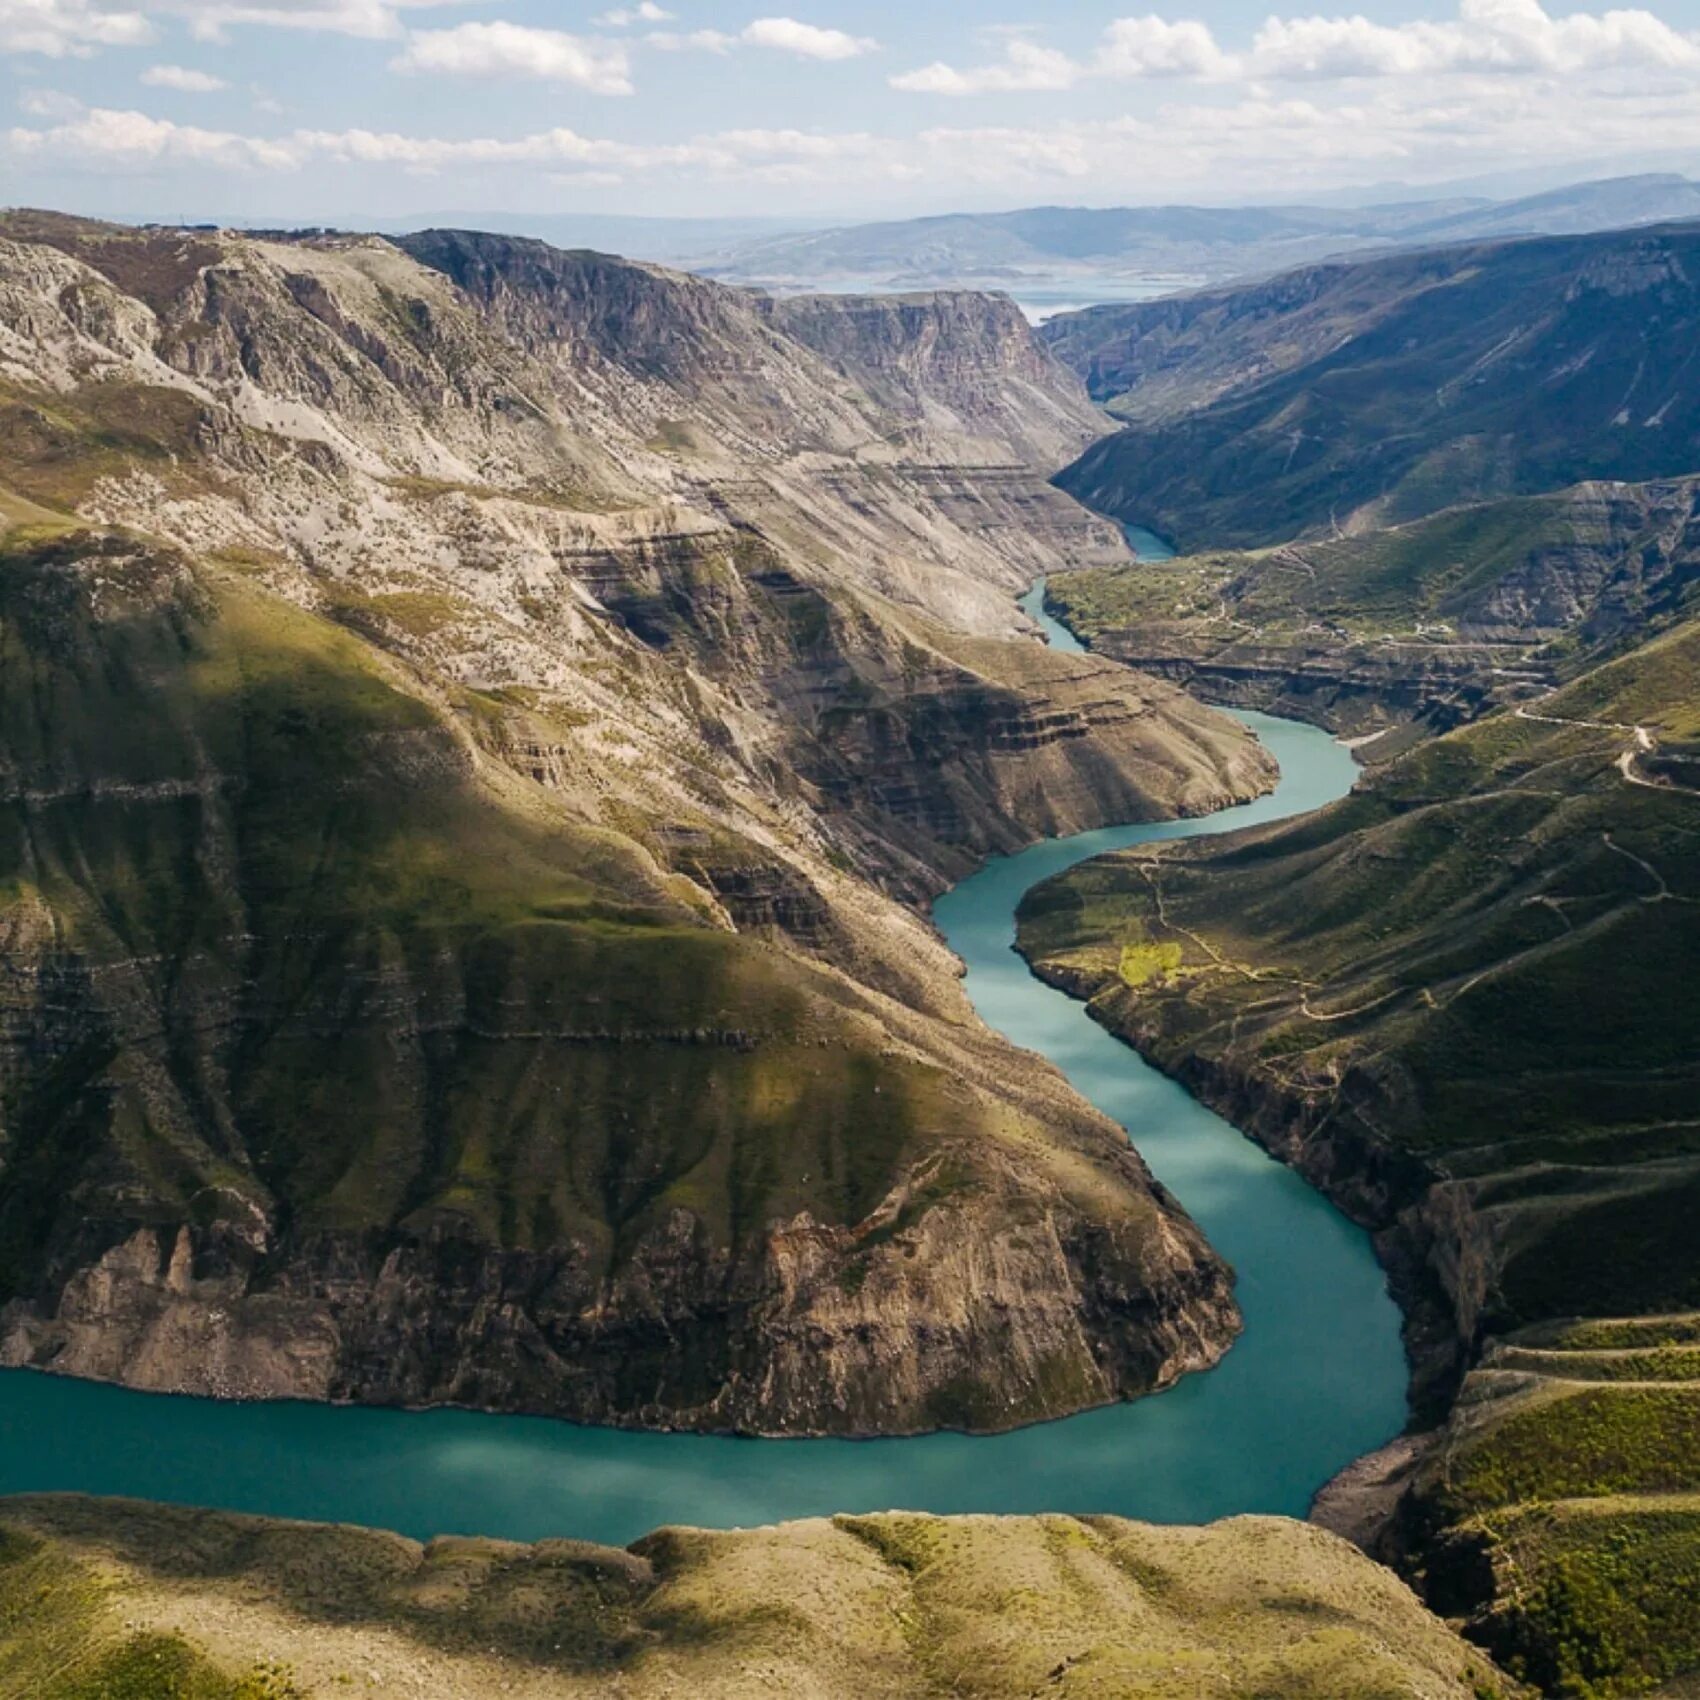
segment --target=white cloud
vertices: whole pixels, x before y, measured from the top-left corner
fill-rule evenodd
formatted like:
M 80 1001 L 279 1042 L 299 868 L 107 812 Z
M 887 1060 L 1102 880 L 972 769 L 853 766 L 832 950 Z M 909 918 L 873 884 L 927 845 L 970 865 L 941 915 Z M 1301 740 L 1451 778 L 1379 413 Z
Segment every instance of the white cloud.
M 781 51 L 797 57 L 825 61 L 837 61 L 855 58 L 878 50 L 878 43 L 870 38 L 856 37 L 838 29 L 816 26 L 785 17 L 756 19 L 742 31 L 739 39 L 747 45 Z
M 0 0 L 0 53 L 29 53 L 54 58 L 83 57 L 102 47 L 142 45 L 152 40 L 154 31 L 140 12 L 101 8 L 84 0 Z
M 600 15 L 592 20 L 597 27 L 610 28 L 625 28 L 641 23 L 659 23 L 671 20 L 675 15 L 651 0 L 642 0 L 638 6 L 617 8 Z
M 1616 68 L 1662 71 L 1700 71 L 1700 35 L 1681 32 L 1646 10 L 1616 10 L 1554 17 L 1536 0 L 1461 0 L 1456 18 L 1381 25 L 1360 15 L 1269 17 L 1256 34 L 1247 53 L 1223 50 L 1207 24 L 1197 19 L 1170 20 L 1154 15 L 1119 19 L 1109 25 L 1091 57 L 1082 61 L 1018 38 L 1007 41 L 1002 59 L 963 69 L 941 62 L 891 78 L 892 87 L 909 92 L 954 95 L 1067 89 L 1089 78 L 1124 80 L 1178 78 L 1202 81 L 1325 81 L 1455 74 L 1526 74 L 1573 75 Z
M 63 92 L 45 89 L 31 89 L 23 92 L 19 98 L 20 109 L 29 116 L 59 120 L 75 117 L 86 109 L 83 102 Z
M 256 4 L 245 0 L 149 0 L 155 12 L 183 17 L 197 41 L 224 42 L 233 28 L 256 27 L 327 33 L 372 40 L 394 39 L 403 33 L 401 14 L 407 11 L 461 3 L 461 0 L 262 0 Z
M 1207 24 L 1192 19 L 1174 22 L 1153 15 L 1114 21 L 1107 29 L 1092 65 L 1096 73 L 1113 78 L 1183 77 L 1204 78 L 1222 76 L 1230 70 L 1230 62 L 1218 46 Z
M 1081 78 L 1084 69 L 1066 54 L 1019 37 L 1007 39 L 1003 60 L 962 71 L 942 62 L 890 78 L 891 87 L 907 92 L 960 95 L 1000 92 L 1059 91 L 1073 87 Z
M 104 167 L 192 163 L 232 168 L 288 169 L 298 162 L 287 144 L 159 120 L 137 112 L 93 109 L 46 129 L 12 128 L 5 137 L 8 150 L 23 158 L 46 158 L 53 162 L 79 161 Z
M 1269 19 L 1254 39 L 1251 61 L 1254 74 L 1295 78 L 1335 78 L 1441 74 L 1455 72 L 1525 72 L 1563 74 L 1617 67 L 1700 69 L 1700 38 L 1680 33 L 1644 9 L 1553 17 L 1535 0 L 1461 0 L 1458 19 L 1439 22 L 1420 20 L 1395 26 L 1377 25 L 1362 17 Z
M 785 51 L 797 57 L 825 61 L 847 60 L 880 50 L 878 42 L 868 38 L 854 37 L 843 31 L 805 24 L 788 18 L 767 18 L 754 21 L 735 35 L 711 27 L 688 32 L 656 31 L 645 36 L 647 44 L 661 51 L 678 52 L 697 51 L 725 55 L 742 46 Z
M 228 87 L 223 79 L 206 72 L 170 64 L 150 66 L 142 72 L 140 80 L 144 85 L 188 93 L 211 93 Z
M 688 33 L 668 32 L 652 32 L 645 37 L 649 45 L 659 50 L 672 52 L 701 51 L 722 54 L 730 52 L 738 43 L 738 38 L 715 29 L 702 29 Z
M 601 95 L 623 95 L 633 93 L 627 49 L 617 42 L 591 40 L 562 32 L 497 21 L 465 23 L 446 30 L 413 33 L 404 52 L 392 62 L 394 70 L 480 77 L 518 77 L 567 83 Z

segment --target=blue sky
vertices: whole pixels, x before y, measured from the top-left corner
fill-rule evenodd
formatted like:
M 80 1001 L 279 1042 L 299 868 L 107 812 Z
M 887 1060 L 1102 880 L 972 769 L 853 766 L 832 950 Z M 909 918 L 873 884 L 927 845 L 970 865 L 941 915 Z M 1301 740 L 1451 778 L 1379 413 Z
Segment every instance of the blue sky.
M 1596 174 L 1654 163 L 1700 163 L 1700 0 L 1673 0 L 1654 9 L 1544 8 L 1538 0 L 1374 0 L 1338 7 L 1312 0 L 1284 10 L 1270 0 L 1185 0 L 1160 13 L 1129 4 L 835 0 L 612 0 L 0 0 L 0 60 L 8 77 L 0 126 L 0 199 L 114 214 L 370 219 L 449 209 L 708 215 L 869 216 L 1023 204 L 1301 198 L 1368 182 L 1438 183 L 1503 171 Z

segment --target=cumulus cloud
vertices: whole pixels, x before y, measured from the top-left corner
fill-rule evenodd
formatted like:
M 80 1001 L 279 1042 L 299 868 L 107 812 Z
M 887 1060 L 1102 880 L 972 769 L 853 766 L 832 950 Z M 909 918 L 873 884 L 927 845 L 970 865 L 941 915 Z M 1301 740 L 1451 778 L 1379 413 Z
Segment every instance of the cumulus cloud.
M 1232 64 L 1218 46 L 1208 26 L 1192 19 L 1174 22 L 1152 15 L 1114 21 L 1106 31 L 1091 68 L 1099 74 L 1114 78 L 1185 77 L 1204 78 L 1228 75 Z
M 870 38 L 856 37 L 842 30 L 811 25 L 786 17 L 756 19 L 741 32 L 740 39 L 747 45 L 781 51 L 800 58 L 827 61 L 848 60 L 878 50 L 878 43 Z
M 288 170 L 298 163 L 295 153 L 284 143 L 159 120 L 138 112 L 92 109 L 43 130 L 17 126 L 5 134 L 8 152 L 25 159 L 44 157 L 55 162 L 79 161 L 109 167 L 116 165 L 132 168 L 174 163 L 190 163 L 240 169 Z
M 1255 37 L 1250 58 L 1255 74 L 1296 78 L 1336 78 L 1486 72 L 1566 74 L 1617 67 L 1700 69 L 1700 38 L 1678 32 L 1649 11 L 1631 9 L 1553 17 L 1535 0 L 1461 0 L 1458 19 L 1439 22 L 1420 20 L 1394 26 L 1375 24 L 1362 17 L 1269 19 Z
M 1016 36 L 1006 42 L 1003 59 L 964 70 L 940 62 L 890 78 L 893 87 L 906 92 L 958 95 L 1004 92 L 1061 91 L 1071 87 L 1080 80 L 1084 69 L 1066 54 Z
M 396 71 L 478 77 L 518 77 L 567 83 L 601 95 L 625 95 L 633 92 L 626 47 L 616 42 L 590 40 L 563 32 L 497 21 L 465 23 L 446 30 L 416 32 L 392 65 Z
M 1610 69 L 1700 71 L 1700 35 L 1681 32 L 1646 10 L 1616 10 L 1554 17 L 1536 0 L 1461 0 L 1456 18 L 1381 24 L 1359 15 L 1269 16 L 1244 53 L 1227 52 L 1204 21 L 1147 15 L 1111 22 L 1092 55 L 1081 61 L 1022 39 L 1006 41 L 1001 59 L 962 69 L 942 62 L 892 77 L 891 86 L 907 92 L 953 95 L 1066 89 L 1090 78 L 1137 80 L 1178 78 L 1202 81 L 1325 80 L 1461 74 L 1578 74 Z
M 150 66 L 142 72 L 140 80 L 144 85 L 188 93 L 211 93 L 228 87 L 224 79 L 203 71 L 170 64 Z
M 754 21 L 736 35 L 710 27 L 687 32 L 655 31 L 644 37 L 649 46 L 668 52 L 705 52 L 723 56 L 743 46 L 783 51 L 797 57 L 825 61 L 847 60 L 877 51 L 880 44 L 871 39 L 854 37 L 843 31 L 804 24 L 788 18 L 767 18 Z
M 142 45 L 152 40 L 155 33 L 141 12 L 98 7 L 85 0 L 0 0 L 0 53 L 38 54 L 49 58 L 84 57 L 102 47 Z
M 459 3 L 459 0 L 262 0 L 256 4 L 245 0 L 150 0 L 151 9 L 159 14 L 183 18 L 197 41 L 225 42 L 232 29 L 242 27 L 274 28 L 326 33 L 373 40 L 393 39 L 403 34 L 402 14 L 407 11 Z
M 606 12 L 595 18 L 593 22 L 597 27 L 618 29 L 627 28 L 640 23 L 659 23 L 671 20 L 675 15 L 651 0 L 642 0 L 636 7 L 622 7 Z

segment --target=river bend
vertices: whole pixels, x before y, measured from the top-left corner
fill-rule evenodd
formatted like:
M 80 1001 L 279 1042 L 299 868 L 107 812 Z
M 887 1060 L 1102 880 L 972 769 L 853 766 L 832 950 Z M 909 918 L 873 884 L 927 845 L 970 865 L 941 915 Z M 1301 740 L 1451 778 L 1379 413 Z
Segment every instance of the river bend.
M 662 1523 L 742 1527 L 825 1513 L 900 1508 L 943 1513 L 1077 1511 L 1191 1522 L 1247 1511 L 1303 1515 L 1314 1490 L 1352 1459 L 1384 1443 L 1403 1426 L 1405 1375 L 1398 1318 L 1367 1237 L 1306 1185 L 1094 1023 L 1080 1004 L 1035 979 L 1012 949 L 1015 907 L 1031 885 L 1088 857 L 1134 844 L 1212 834 L 1313 809 L 1349 791 L 1355 771 L 1348 753 L 1321 730 L 1249 712 L 1242 715 L 1280 760 L 1281 784 L 1270 797 L 1202 819 L 1121 827 L 1050 841 L 990 863 L 939 900 L 934 918 L 967 967 L 967 989 L 983 1019 L 1021 1045 L 1043 1053 L 1098 1107 L 1127 1129 L 1150 1165 L 1236 1269 L 1247 1331 L 1219 1366 L 1159 1396 L 995 1437 L 938 1436 L 874 1441 L 757 1440 L 588 1429 L 542 1419 L 453 1411 L 409 1412 L 290 1403 L 240 1405 L 151 1395 L 24 1371 L 0 1372 L 0 1492 L 85 1491 L 390 1528 L 422 1538 L 453 1531 L 528 1541 L 558 1535 L 623 1545 Z M 1079 647 L 1042 613 L 1042 585 L 1025 601 L 1060 646 Z

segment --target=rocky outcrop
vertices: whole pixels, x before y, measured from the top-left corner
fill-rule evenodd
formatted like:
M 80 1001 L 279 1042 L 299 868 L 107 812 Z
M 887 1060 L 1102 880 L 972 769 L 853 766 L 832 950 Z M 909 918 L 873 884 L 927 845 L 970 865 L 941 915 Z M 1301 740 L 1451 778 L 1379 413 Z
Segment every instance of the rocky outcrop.
M 1145 1395 L 1215 1361 L 1239 1327 L 1229 1279 L 1195 1233 L 1179 1226 L 1156 1241 L 1091 1222 L 1057 1192 L 1034 1195 L 1031 1174 L 1006 1164 L 974 1198 L 915 1208 L 938 1183 L 938 1158 L 907 1177 L 859 1224 L 833 1227 L 806 1213 L 769 1222 L 757 1241 L 732 1251 L 712 1243 L 696 1213 L 676 1208 L 627 1249 L 610 1275 L 590 1245 L 567 1242 L 534 1252 L 499 1248 L 446 1228 L 420 1235 L 284 1234 L 273 1240 L 257 1217 L 163 1231 L 144 1226 L 97 1256 L 91 1244 L 63 1248 L 70 1275 L 51 1302 L 10 1304 L 0 1320 L 0 1364 L 28 1364 L 158 1391 L 241 1398 L 299 1398 L 539 1412 L 600 1424 L 781 1434 L 903 1434 L 949 1427 L 991 1432 L 1072 1409 Z M 1151 1183 L 1130 1155 L 1123 1183 L 1138 1190 Z

